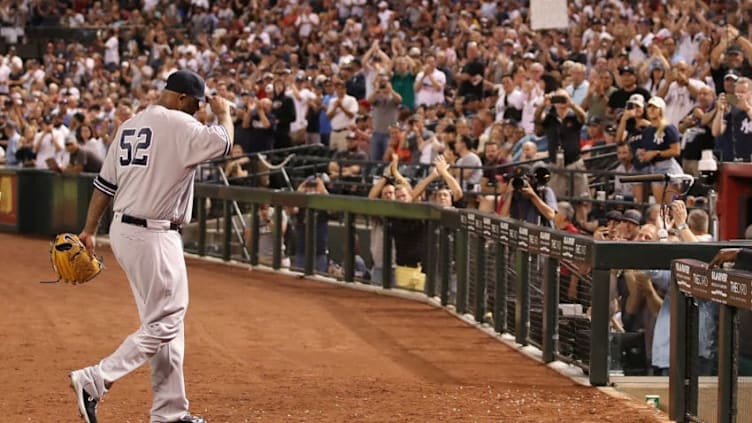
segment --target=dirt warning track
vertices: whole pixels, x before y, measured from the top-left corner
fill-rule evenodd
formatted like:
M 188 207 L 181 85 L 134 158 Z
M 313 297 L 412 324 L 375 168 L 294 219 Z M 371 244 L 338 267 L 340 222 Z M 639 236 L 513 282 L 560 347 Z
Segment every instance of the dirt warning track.
M 192 412 L 206 417 L 211 423 L 268 422 L 649 422 L 666 420 L 648 407 L 616 399 L 593 388 L 581 386 L 432 306 L 330 284 L 194 260 L 188 262 L 191 301 L 186 322 L 186 381 Z M 1 234 L 0 301 L 0 417 L 3 422 L 79 422 L 67 372 L 96 362 L 111 352 L 138 326 L 136 311 L 126 277 L 107 248 L 100 248 L 108 268 L 90 284 L 79 286 L 38 284 L 52 277 L 48 256 L 49 240 Z M 98 409 L 101 422 L 147 422 L 151 398 L 148 367 L 144 367 L 115 384 Z

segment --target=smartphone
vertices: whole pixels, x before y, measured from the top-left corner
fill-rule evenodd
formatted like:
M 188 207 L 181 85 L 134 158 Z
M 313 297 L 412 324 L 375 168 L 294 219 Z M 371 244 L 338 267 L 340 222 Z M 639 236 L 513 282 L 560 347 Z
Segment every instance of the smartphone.
M 566 98 L 565 96 L 557 95 L 553 95 L 550 100 L 552 104 L 565 104 L 566 102 Z

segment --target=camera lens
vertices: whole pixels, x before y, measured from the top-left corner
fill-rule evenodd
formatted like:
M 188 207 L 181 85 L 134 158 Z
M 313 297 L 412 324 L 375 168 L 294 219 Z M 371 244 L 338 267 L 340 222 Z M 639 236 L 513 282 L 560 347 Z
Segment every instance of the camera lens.
M 525 179 L 522 177 L 517 176 L 513 178 L 511 182 L 513 187 L 515 191 L 521 191 L 525 184 Z

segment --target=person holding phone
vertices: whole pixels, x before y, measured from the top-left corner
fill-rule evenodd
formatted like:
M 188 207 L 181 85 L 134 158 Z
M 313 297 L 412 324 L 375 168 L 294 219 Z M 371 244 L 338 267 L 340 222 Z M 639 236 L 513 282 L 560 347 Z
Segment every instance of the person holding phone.
M 750 161 L 752 157 L 752 80 L 742 76 L 735 83 L 735 94 L 738 102 L 735 106 L 731 106 L 725 93 L 720 94 L 717 101 L 717 111 L 712 124 L 712 134 L 716 139 L 716 146 L 721 149 L 721 161 Z
M 641 141 L 643 129 L 647 127 L 651 124 L 645 117 L 645 108 L 644 97 L 640 94 L 633 94 L 629 99 L 626 105 L 624 112 L 620 118 L 616 136 L 617 141 L 628 144 L 633 158 L 632 165 L 630 172 L 635 173 L 642 173 L 647 166 L 647 164 L 640 161 L 637 155 L 637 149 Z M 643 203 L 643 188 L 642 184 L 634 184 L 632 189 L 635 201 L 638 203 Z
M 562 166 L 568 170 L 575 170 L 582 171 L 586 169 L 580 153 L 580 136 L 583 125 L 586 119 L 586 112 L 573 101 L 565 89 L 560 89 L 546 95 L 543 102 L 535 111 L 535 122 L 541 124 L 548 139 L 548 160 L 558 167 Z M 579 172 L 577 173 L 554 173 L 549 184 L 558 197 L 572 197 L 588 190 L 587 174 Z M 559 160 L 559 154 L 563 154 L 563 160 Z M 570 187 L 575 189 L 570 193 Z M 544 117 L 544 109 L 547 111 Z M 573 177 L 574 183 L 570 183 Z

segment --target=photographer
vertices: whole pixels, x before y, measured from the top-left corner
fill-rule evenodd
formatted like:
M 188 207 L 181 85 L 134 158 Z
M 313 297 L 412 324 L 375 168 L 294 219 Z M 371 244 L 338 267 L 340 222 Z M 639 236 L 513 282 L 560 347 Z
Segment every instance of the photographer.
M 550 177 L 550 172 L 541 164 L 537 164 L 532 172 L 525 167 L 516 168 L 501 199 L 502 205 L 500 216 L 509 217 L 531 223 L 550 227 L 557 210 L 557 202 L 556 195 L 553 190 L 545 185 Z
M 328 268 L 328 228 L 329 214 L 325 211 L 317 211 L 314 213 L 315 225 L 315 249 L 314 270 L 321 272 L 326 272 Z M 294 266 L 297 268 L 305 268 L 305 215 L 304 211 L 296 207 L 292 207 L 289 211 L 294 223 L 293 227 L 295 235 L 295 247 Z M 298 186 L 297 191 L 301 193 L 327 195 L 328 193 L 325 185 L 328 181 L 327 174 L 316 174 L 309 177 Z
M 379 74 L 373 81 L 374 87 L 371 94 L 368 98 L 368 103 L 372 106 L 371 113 L 373 121 L 373 134 L 371 139 L 370 152 L 370 158 L 374 161 L 380 161 L 386 152 L 390 136 L 389 133 L 389 125 L 397 121 L 399 107 L 402 102 L 402 98 L 392 87 L 387 74 Z
M 580 138 L 581 130 L 586 118 L 586 114 L 584 110 L 574 103 L 566 91 L 561 89 L 545 96 L 544 101 L 535 111 L 535 122 L 541 124 L 548 140 L 548 161 L 554 163 L 557 169 L 564 168 L 568 170 L 582 171 L 586 169 L 580 154 Z M 562 173 L 553 175 L 550 186 L 559 197 L 571 197 L 588 190 L 588 186 L 586 173 L 576 173 L 572 174 Z M 574 185 L 570 182 L 574 178 Z M 571 193 L 570 186 L 574 189 Z M 545 116 L 542 114 L 547 110 Z

